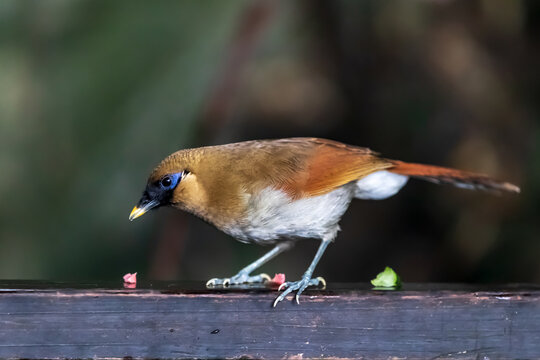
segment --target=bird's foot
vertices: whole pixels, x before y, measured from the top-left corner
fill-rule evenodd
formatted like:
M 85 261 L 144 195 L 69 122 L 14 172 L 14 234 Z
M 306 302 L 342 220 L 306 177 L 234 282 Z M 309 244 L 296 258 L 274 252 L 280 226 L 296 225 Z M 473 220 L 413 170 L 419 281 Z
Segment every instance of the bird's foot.
M 270 276 L 264 273 L 257 275 L 251 276 L 247 273 L 238 272 L 239 273 L 229 278 L 212 278 L 206 283 L 206 287 L 213 287 L 220 286 L 227 287 L 231 285 L 263 283 L 271 280 Z
M 326 287 L 326 280 L 322 277 L 312 278 L 305 276 L 300 280 L 293 282 L 286 282 L 280 285 L 278 291 L 285 288 L 285 291 L 278 296 L 273 303 L 274 308 L 280 301 L 284 300 L 287 295 L 293 291 L 297 290 L 295 298 L 298 305 L 299 303 L 299 297 L 304 290 L 309 286 L 317 286 L 322 284 L 323 288 Z

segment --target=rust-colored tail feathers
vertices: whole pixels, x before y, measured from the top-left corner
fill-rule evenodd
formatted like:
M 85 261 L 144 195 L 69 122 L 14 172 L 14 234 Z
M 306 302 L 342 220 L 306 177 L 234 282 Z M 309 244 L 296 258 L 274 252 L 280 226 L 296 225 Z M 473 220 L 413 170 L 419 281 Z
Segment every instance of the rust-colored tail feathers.
M 503 192 L 501 191 L 516 193 L 520 193 L 520 188 L 512 183 L 497 181 L 485 175 L 436 166 L 403 162 L 395 160 L 390 160 L 396 165 L 387 171 L 395 173 L 425 180 L 439 184 L 450 184 L 461 188 L 479 190 L 494 192 Z

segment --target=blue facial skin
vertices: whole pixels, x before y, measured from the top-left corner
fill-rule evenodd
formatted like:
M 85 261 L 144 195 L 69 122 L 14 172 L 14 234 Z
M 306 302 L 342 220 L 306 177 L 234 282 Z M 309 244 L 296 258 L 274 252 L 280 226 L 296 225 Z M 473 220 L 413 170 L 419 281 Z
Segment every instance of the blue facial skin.
M 177 174 L 172 174 L 164 176 L 161 180 L 160 178 L 159 184 L 160 188 L 164 191 L 173 190 L 177 185 L 182 176 L 183 173 L 175 173 Z
M 181 180 L 184 172 L 169 174 L 164 176 L 159 180 L 152 183 L 148 183 L 138 204 L 137 207 L 141 208 L 150 205 L 148 210 L 169 204 L 172 197 L 173 191 Z

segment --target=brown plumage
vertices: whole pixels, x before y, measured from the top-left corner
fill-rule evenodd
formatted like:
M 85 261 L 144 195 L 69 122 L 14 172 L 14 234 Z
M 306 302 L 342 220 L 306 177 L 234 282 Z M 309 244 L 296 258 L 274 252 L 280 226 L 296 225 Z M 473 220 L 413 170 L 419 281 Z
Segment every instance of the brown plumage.
M 252 141 L 177 151 L 166 158 L 151 172 L 144 195 L 129 217 L 134 219 L 152 208 L 168 205 L 190 212 L 203 218 L 225 232 L 242 241 L 277 245 L 266 255 L 231 278 L 210 280 L 210 285 L 263 281 L 263 275 L 250 276 L 249 272 L 291 246 L 291 239 L 311 237 L 320 238 L 322 242 L 316 257 L 300 281 L 286 284 L 287 289 L 275 302 L 282 300 L 287 293 L 298 289 L 297 296 L 308 286 L 317 284 L 319 280 L 311 278 L 315 265 L 329 242 L 334 239 L 339 228 L 338 223 L 352 198 L 367 199 L 383 199 L 393 195 L 412 177 L 439 183 L 446 183 L 465 188 L 495 191 L 519 192 L 519 188 L 509 183 L 496 181 L 487 176 L 458 170 L 428 165 L 415 164 L 386 159 L 368 149 L 317 138 L 292 138 L 276 140 Z
M 393 166 L 391 162 L 380 157 L 369 149 L 352 146 L 329 140 L 312 138 L 292 138 L 279 140 L 251 141 L 177 151 L 166 158 L 154 169 L 149 178 L 148 183 L 154 183 L 166 175 L 186 170 L 191 174 L 183 180 L 173 194 L 171 205 L 178 208 L 189 211 L 213 223 L 218 227 L 225 223 L 234 222 L 246 211 L 244 194 L 253 194 L 269 186 L 285 191 L 290 197 L 296 199 L 326 194 L 345 184 L 363 177 L 375 171 Z

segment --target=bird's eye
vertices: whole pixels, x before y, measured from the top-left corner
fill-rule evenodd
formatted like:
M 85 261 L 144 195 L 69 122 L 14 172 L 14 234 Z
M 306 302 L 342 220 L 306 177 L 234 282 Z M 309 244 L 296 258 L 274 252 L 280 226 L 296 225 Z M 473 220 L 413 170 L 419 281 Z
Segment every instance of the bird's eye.
M 165 176 L 165 177 L 161 179 L 160 183 L 162 187 L 167 188 L 169 188 L 172 184 L 172 180 L 169 176 Z
M 175 188 L 182 177 L 182 173 L 171 173 L 173 174 L 168 174 L 164 176 L 160 179 L 155 181 L 153 184 L 154 187 L 158 187 L 166 191 L 171 190 Z

